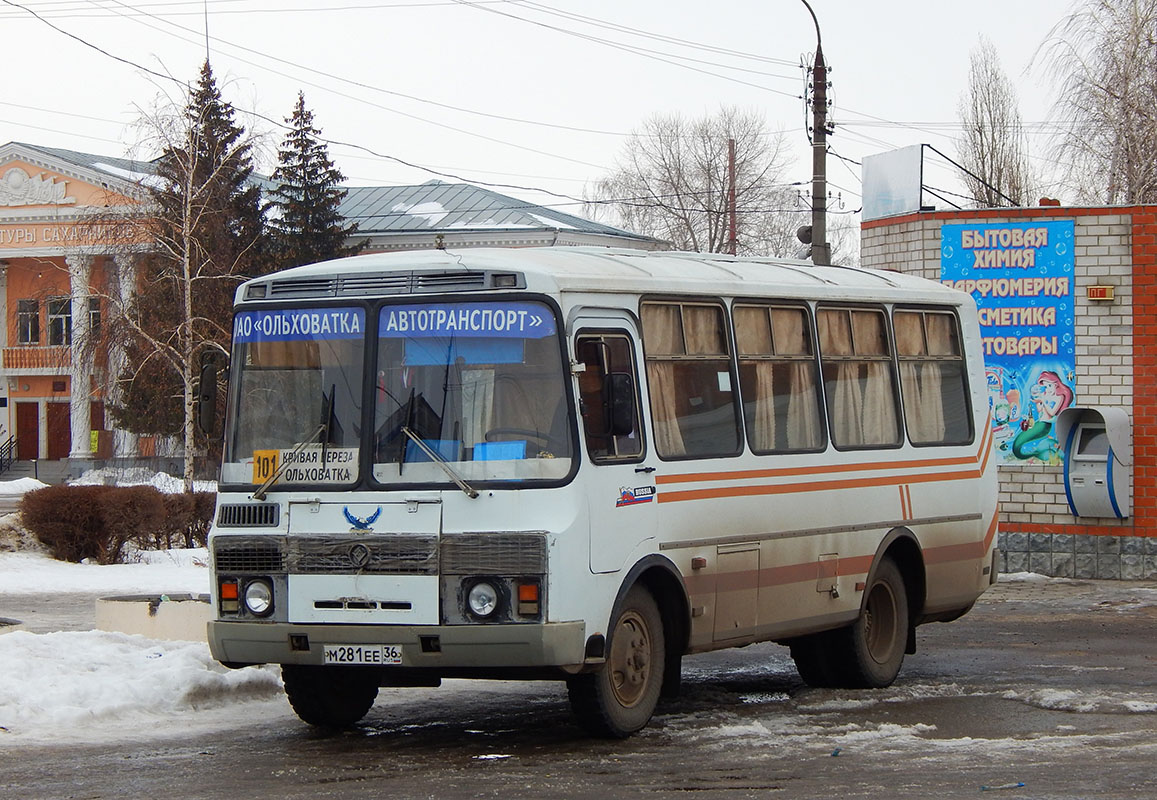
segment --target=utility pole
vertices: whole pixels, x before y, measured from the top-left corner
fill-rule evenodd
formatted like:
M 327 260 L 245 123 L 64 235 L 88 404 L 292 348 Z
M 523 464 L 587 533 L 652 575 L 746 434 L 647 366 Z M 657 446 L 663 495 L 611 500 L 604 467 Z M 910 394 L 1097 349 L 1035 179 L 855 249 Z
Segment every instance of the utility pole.
M 812 152 L 813 156 L 812 207 L 811 255 L 815 265 L 829 265 L 831 261 L 830 248 L 826 234 L 827 188 L 826 182 L 827 70 L 823 57 L 820 30 L 816 16 L 807 0 L 801 0 L 811 15 L 816 28 L 817 42 L 814 65 L 812 70 L 813 110 Z

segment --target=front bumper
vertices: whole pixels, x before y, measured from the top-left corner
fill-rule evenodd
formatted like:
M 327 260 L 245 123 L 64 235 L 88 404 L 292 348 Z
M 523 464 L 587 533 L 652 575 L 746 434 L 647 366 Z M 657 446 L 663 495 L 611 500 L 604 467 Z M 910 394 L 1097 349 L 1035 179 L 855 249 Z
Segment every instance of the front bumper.
M 217 621 L 208 622 L 208 640 L 213 658 L 227 664 L 287 664 L 322 665 L 322 646 L 337 644 L 397 644 L 403 647 L 403 668 L 461 672 L 476 669 L 556 667 L 571 670 L 579 668 L 585 661 L 585 625 L 582 621 L 540 624 L 417 626 L 336 624 L 308 624 Z

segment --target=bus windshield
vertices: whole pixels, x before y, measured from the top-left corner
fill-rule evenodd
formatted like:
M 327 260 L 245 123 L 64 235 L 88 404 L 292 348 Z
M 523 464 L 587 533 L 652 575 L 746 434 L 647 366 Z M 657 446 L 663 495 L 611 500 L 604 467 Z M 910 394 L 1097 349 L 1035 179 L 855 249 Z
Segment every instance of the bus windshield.
M 234 349 L 232 359 L 233 407 L 225 440 L 222 483 L 260 484 L 281 470 L 278 484 L 354 484 L 359 476 L 359 446 L 361 435 L 366 311 L 360 307 L 295 308 L 239 311 L 234 320 Z
M 550 308 L 538 301 L 509 299 L 500 301 L 443 302 L 384 306 L 379 313 L 373 431 L 372 476 L 380 484 L 450 482 L 445 466 L 464 481 L 565 479 L 571 468 L 572 440 L 564 391 L 566 386 L 555 318 Z

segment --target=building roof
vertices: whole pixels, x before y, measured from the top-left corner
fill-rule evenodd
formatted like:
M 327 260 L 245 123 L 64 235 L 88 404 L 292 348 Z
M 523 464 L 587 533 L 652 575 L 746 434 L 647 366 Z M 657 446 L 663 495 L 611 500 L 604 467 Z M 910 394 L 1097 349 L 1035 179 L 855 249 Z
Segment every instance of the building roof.
M 358 223 L 360 234 L 474 231 L 555 230 L 657 242 L 653 239 L 469 184 L 435 181 L 415 186 L 372 187 L 349 187 L 339 211 L 347 220 Z
M 479 244 L 600 244 L 654 249 L 665 247 L 665 242 L 469 184 L 434 181 L 419 185 L 364 187 L 343 187 L 347 193 L 338 210 L 348 221 L 358 223 L 357 239 L 371 239 L 372 247 L 433 247 L 439 235 L 465 245 L 467 238 Z M 156 161 L 125 159 L 17 142 L 0 145 L 0 163 L 9 158 L 36 161 L 47 167 L 55 165 L 101 183 L 104 176 L 122 184 L 122 191 L 145 182 L 155 173 Z M 253 180 L 267 193 L 274 185 L 268 177 L 254 173 Z
M 155 172 L 155 162 L 103 156 L 65 149 L 48 147 L 20 142 L 12 142 L 0 148 L 0 159 L 4 156 L 7 150 L 11 149 L 14 156 L 18 153 L 29 154 L 38 154 L 47 159 L 62 161 L 82 169 L 106 174 L 119 180 L 137 183 L 143 178 Z

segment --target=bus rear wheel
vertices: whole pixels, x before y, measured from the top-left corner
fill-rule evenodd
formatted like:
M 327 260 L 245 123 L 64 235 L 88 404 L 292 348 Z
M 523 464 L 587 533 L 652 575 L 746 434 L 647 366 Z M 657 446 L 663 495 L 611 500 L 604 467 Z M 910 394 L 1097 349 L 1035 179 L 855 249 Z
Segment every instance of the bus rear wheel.
M 841 683 L 845 688 L 880 688 L 891 685 L 899 673 L 906 649 L 909 624 L 909 609 L 906 589 L 900 569 L 892 559 L 885 557 L 880 563 L 867 591 L 864 607 L 859 619 L 852 626 L 832 633 L 838 646 L 833 654 L 842 678 Z
M 282 665 L 282 675 L 287 697 L 292 708 L 301 720 L 311 725 L 330 728 L 347 728 L 362 719 L 372 706 L 378 693 L 378 670 L 371 668 L 340 666 L 287 665 Z
M 572 708 L 581 726 L 593 735 L 609 738 L 624 738 L 643 728 L 652 716 L 662 689 L 665 660 L 665 641 L 661 615 L 652 595 L 643 586 L 634 586 L 627 594 L 612 630 L 606 663 L 596 672 L 579 675 L 568 679 L 568 694 Z

